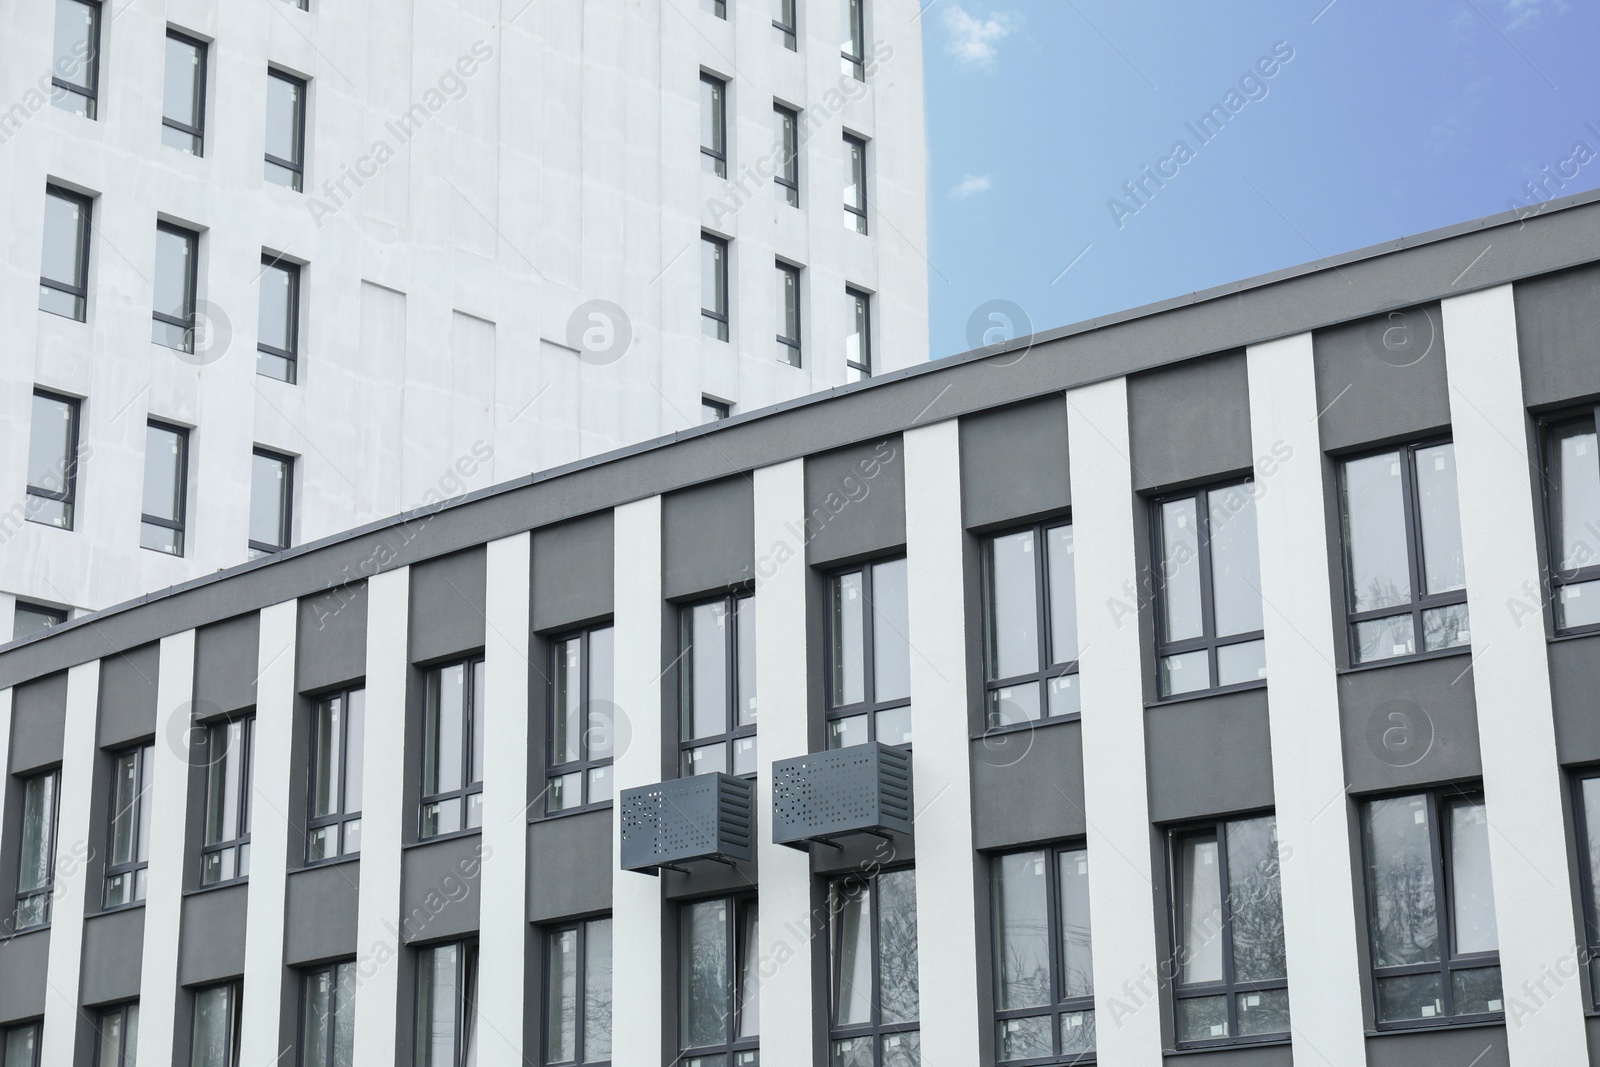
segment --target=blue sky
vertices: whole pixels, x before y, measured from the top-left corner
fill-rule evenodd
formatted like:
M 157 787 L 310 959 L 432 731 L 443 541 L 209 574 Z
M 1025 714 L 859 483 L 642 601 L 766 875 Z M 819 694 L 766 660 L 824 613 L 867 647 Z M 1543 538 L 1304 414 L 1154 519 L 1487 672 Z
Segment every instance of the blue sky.
M 1221 0 L 1204 4 L 1115 0 L 923 0 L 929 164 L 931 355 L 944 356 L 986 343 L 968 322 L 988 300 L 1012 301 L 1037 331 L 1175 296 L 1535 202 L 1524 183 L 1543 181 L 1540 200 L 1600 187 L 1600 6 L 1580 0 Z M 1218 103 L 1228 117 L 1199 132 L 1199 119 Z M 1133 199 L 1123 183 L 1144 179 L 1143 191 Z

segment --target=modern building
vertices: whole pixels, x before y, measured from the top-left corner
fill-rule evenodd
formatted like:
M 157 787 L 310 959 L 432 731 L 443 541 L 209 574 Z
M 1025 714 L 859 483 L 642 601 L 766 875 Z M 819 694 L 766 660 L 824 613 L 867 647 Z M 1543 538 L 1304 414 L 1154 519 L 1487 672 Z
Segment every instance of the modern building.
M 1531 1067 L 1599 1063 L 1595 831 L 1600 824 L 1600 622 L 1593 551 L 1600 487 L 1594 404 L 1600 395 L 1600 194 L 1523 218 L 1503 216 L 878 378 L 483 489 L 447 506 L 376 522 L 58 626 L 0 649 L 0 915 L 0 1067 L 55 1065 L 457 1067 L 465 1064 L 927 1067 L 1077 1063 Z
M 8 339 L 0 382 L 0 638 L 23 632 L 459 493 L 927 360 L 922 54 L 916 0 L 590 0 L 561 3 L 486 0 L 201 2 L 193 0 L 47 0 L 10 9 L 0 24 L 0 189 L 9 227 L 0 251 L 0 313 Z

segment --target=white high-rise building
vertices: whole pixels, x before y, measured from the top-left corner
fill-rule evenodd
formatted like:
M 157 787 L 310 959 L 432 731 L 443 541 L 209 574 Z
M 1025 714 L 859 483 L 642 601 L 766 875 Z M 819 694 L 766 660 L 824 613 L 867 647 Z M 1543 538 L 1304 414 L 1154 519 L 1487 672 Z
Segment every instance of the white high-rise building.
M 8 5 L 0 19 L 0 192 L 8 224 L 0 250 L 0 638 L 49 622 L 53 613 L 97 609 L 449 496 L 927 359 L 922 56 L 916 0 L 240 0 L 39 0 Z

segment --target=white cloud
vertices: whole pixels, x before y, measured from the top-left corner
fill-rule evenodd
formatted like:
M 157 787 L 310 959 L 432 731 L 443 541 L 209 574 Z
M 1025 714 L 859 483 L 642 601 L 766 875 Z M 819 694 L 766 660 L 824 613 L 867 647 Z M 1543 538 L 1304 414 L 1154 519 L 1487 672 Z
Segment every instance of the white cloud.
M 968 174 L 952 189 L 950 194 L 953 199 L 964 200 L 980 193 L 989 191 L 992 187 L 992 182 L 988 175 L 981 176 Z
M 985 19 L 975 18 L 959 5 L 952 5 L 943 9 L 941 18 L 948 36 L 947 49 L 962 65 L 973 67 L 989 67 L 996 56 L 998 43 L 1015 31 L 1017 20 L 1008 14 L 992 13 Z M 1510 0 L 1510 2 L 1528 2 L 1528 0 Z
M 1534 20 L 1542 15 L 1544 11 L 1549 10 L 1559 14 L 1564 13 L 1569 9 L 1566 0 L 1503 0 L 1502 8 L 1511 21 L 1507 24 L 1506 29 L 1515 29 Z

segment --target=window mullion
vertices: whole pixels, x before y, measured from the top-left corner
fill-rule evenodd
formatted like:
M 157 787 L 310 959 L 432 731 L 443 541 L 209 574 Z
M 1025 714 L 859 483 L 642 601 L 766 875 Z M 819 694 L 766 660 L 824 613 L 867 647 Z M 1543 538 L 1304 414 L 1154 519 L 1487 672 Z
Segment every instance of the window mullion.
M 1216 831 L 1220 910 L 1220 929 L 1218 935 L 1220 939 L 1223 993 L 1228 1024 L 1228 1037 L 1233 1040 L 1239 1038 L 1238 1009 L 1235 988 L 1236 977 L 1233 955 L 1233 908 L 1228 857 L 1228 823 L 1220 820 L 1216 825 Z
M 1049 562 L 1047 556 L 1048 537 L 1045 524 L 1038 524 L 1032 532 L 1035 548 L 1035 593 L 1036 627 L 1039 652 L 1038 663 L 1041 679 L 1053 664 L 1053 649 L 1048 598 L 1049 592 Z M 1040 698 L 1040 719 L 1049 717 L 1049 694 L 1047 685 L 1041 685 Z

